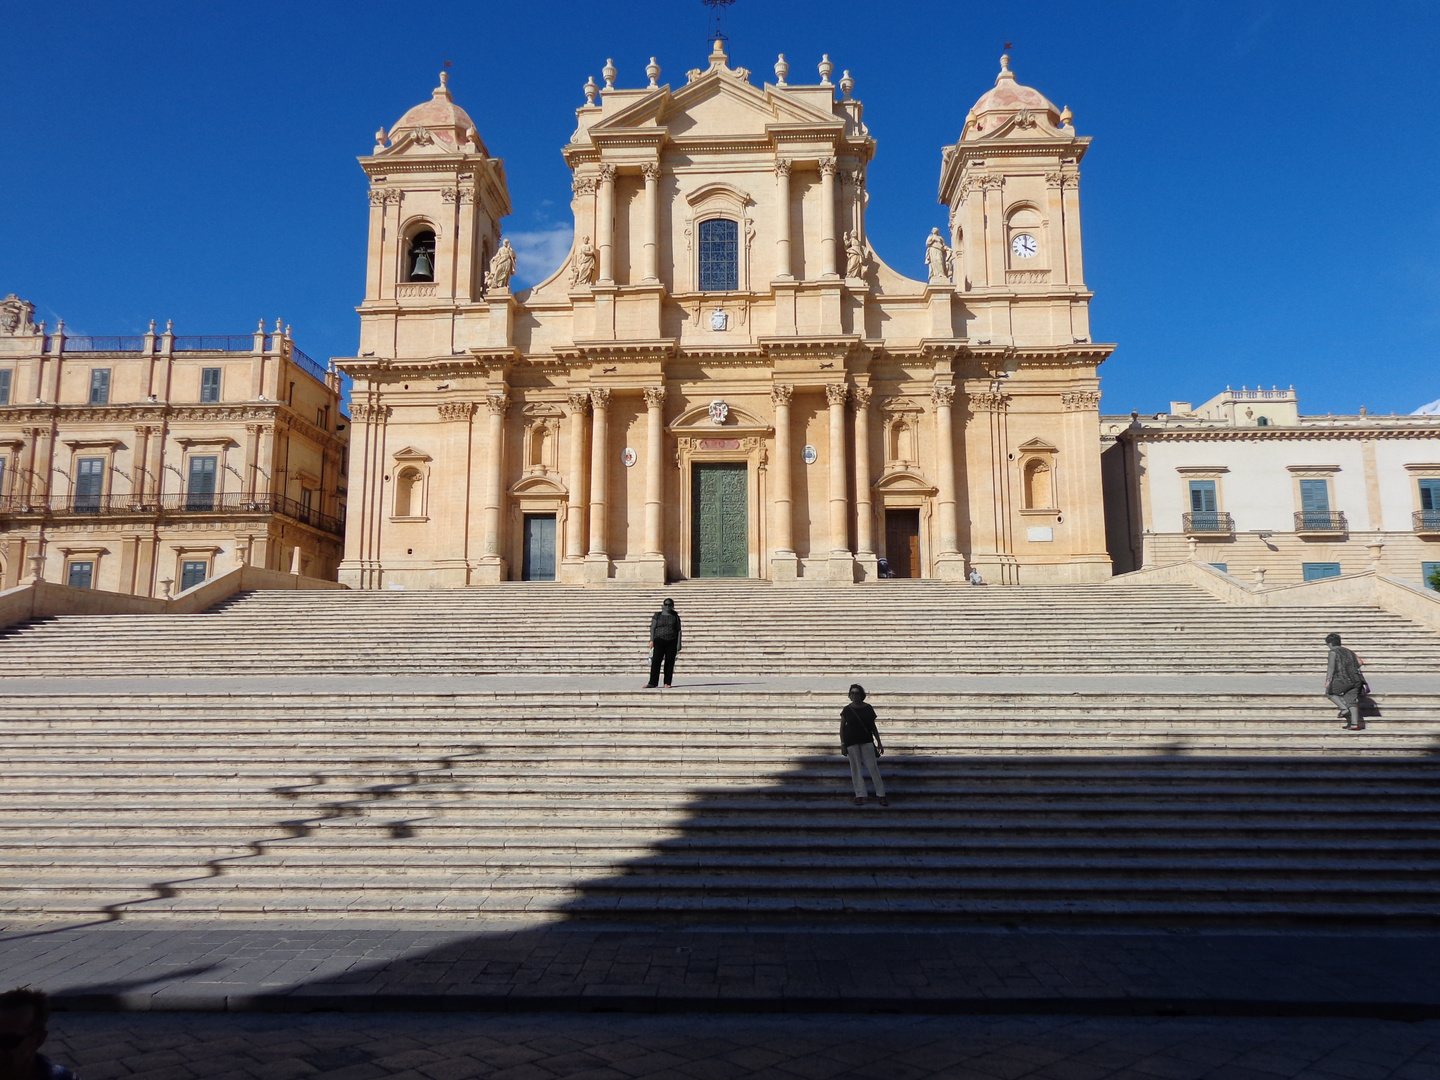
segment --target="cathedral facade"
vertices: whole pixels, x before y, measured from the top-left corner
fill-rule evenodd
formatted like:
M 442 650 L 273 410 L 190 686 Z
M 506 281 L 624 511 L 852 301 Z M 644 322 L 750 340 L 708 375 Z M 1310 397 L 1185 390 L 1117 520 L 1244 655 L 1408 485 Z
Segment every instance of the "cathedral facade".
M 847 583 L 889 575 L 960 580 L 974 567 L 991 583 L 1092 581 L 1110 576 L 1101 496 L 1098 367 L 1114 346 L 1091 342 L 1079 220 L 1078 164 L 1089 146 L 1062 111 L 1003 67 L 940 156 L 940 225 L 903 257 L 915 277 L 889 266 L 866 240 L 866 171 L 875 149 L 850 77 L 822 61 L 818 81 L 792 81 L 784 57 L 761 85 L 716 44 L 706 63 L 673 88 L 652 59 L 642 86 L 620 89 L 607 62 L 603 85 L 590 80 L 564 160 L 573 173 L 574 244 L 559 271 L 528 290 L 511 289 L 516 257 L 499 224 L 510 208 L 505 172 L 445 82 L 359 159 L 370 182 L 369 248 L 359 356 L 336 361 L 353 376 L 349 520 L 340 580 L 356 588 L 454 587 L 513 579 L 653 582 L 708 576 Z

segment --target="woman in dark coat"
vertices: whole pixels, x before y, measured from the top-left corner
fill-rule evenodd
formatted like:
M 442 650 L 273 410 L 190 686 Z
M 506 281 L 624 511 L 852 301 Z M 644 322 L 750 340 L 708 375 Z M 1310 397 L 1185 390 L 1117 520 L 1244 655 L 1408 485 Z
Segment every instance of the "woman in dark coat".
M 651 656 L 650 676 L 646 688 L 656 688 L 663 661 L 664 688 L 671 687 L 676 658 L 681 647 L 681 619 L 675 611 L 672 599 L 666 598 L 663 602 L 661 610 L 653 615 L 650 626 Z
M 1353 651 L 1342 646 L 1340 634 L 1330 633 L 1324 638 L 1329 650 L 1327 662 L 1325 693 L 1338 708 L 1342 717 L 1346 717 L 1345 730 L 1364 730 L 1364 725 L 1360 714 L 1362 695 L 1369 691 L 1362 670 L 1362 662 Z

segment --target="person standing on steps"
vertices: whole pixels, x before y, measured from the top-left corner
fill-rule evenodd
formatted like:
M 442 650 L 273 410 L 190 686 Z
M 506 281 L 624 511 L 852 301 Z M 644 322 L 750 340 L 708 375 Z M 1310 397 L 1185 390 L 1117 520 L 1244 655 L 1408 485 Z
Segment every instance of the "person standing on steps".
M 676 658 L 681 648 L 682 630 L 680 617 L 675 612 L 673 600 L 667 597 L 663 602 L 661 610 L 652 615 L 650 627 L 651 653 L 651 664 L 649 680 L 645 688 L 656 688 L 663 664 L 664 688 L 671 687 Z
M 841 711 L 840 736 L 842 752 L 848 758 L 856 805 L 864 805 L 867 792 L 861 769 L 862 763 L 868 772 L 880 805 L 888 806 L 883 779 L 878 768 L 877 757 L 884 754 L 883 745 L 876 724 L 876 712 L 865 700 L 867 692 L 858 684 L 852 684 L 849 689 L 850 703 Z
M 1342 646 L 1340 634 L 1330 632 L 1324 640 L 1329 649 L 1325 687 L 1326 696 L 1336 705 L 1346 722 L 1343 726 L 1345 730 L 1364 730 L 1364 724 L 1361 718 L 1361 699 L 1370 691 L 1362 671 L 1363 661 L 1351 650 Z

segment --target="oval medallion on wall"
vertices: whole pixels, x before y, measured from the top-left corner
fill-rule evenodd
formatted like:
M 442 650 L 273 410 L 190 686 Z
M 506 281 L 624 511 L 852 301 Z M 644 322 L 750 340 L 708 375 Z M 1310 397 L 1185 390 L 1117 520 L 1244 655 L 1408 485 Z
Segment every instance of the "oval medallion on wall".
M 816 449 L 813 445 L 804 445 L 802 452 L 802 459 L 806 465 L 814 464 L 818 458 L 818 453 Z
M 636 451 L 632 448 L 627 447 L 623 450 L 622 457 L 622 462 L 627 468 L 635 465 L 638 459 Z

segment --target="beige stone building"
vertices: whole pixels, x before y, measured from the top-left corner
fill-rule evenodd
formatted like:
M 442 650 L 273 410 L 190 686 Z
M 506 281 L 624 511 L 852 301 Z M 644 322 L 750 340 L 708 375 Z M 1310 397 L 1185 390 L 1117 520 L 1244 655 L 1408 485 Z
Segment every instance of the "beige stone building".
M 888 265 L 866 240 L 867 167 L 876 150 L 850 75 L 824 60 L 807 80 L 780 58 L 771 82 L 733 65 L 718 43 L 706 63 L 670 85 L 653 61 L 628 88 L 607 61 L 601 85 L 590 80 L 563 158 L 573 176 L 574 245 L 560 269 L 531 289 L 511 290 L 515 256 L 499 225 L 510 209 L 505 172 L 444 81 L 359 160 L 370 183 L 369 249 L 358 356 L 337 361 L 355 377 L 351 471 L 356 486 L 340 580 L 358 588 L 443 587 L 521 578 L 598 582 L 734 577 L 847 583 L 874 577 L 882 557 L 899 576 L 961 579 L 973 564 L 992 582 L 1092 581 L 1110 575 L 1101 501 L 1097 368 L 1114 346 L 1092 343 L 1082 257 L 1077 168 L 1089 145 L 1062 111 L 1003 66 L 993 88 L 950 124 L 959 137 L 940 154 L 937 226 Z
M 241 563 L 333 579 L 342 554 L 349 422 L 341 412 L 339 376 L 299 352 L 282 326 L 237 337 L 178 336 L 169 328 L 131 337 L 79 337 L 33 323 L 33 305 L 11 294 L 0 302 L 0 584 L 7 588 L 34 579 L 146 596 L 169 596 Z
M 1173 401 L 1168 414 L 1103 417 L 1105 494 L 1111 551 L 1118 573 L 1192 558 L 1212 564 L 1248 582 L 1258 577 L 1266 584 L 1286 584 L 1377 568 L 1383 573 L 1419 582 L 1440 566 L 1440 416 L 1302 415 L 1295 390 L 1228 389 L 1200 406 Z

